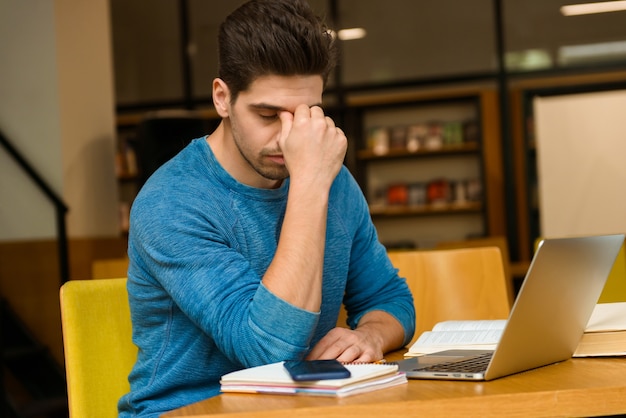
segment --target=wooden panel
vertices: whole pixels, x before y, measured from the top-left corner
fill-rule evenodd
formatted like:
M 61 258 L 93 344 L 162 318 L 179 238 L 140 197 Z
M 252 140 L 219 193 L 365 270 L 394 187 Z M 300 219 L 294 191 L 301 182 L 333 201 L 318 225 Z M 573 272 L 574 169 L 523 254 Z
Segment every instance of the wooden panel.
M 54 358 L 62 365 L 63 359 L 59 301 L 58 294 L 60 283 L 59 267 L 57 257 L 57 247 L 56 242 L 47 240 L 43 241 L 0 243 L 0 289 L 2 296 L 35 336 L 45 345 L 49 348 Z
M 517 222 L 518 250 L 518 259 L 523 262 L 529 262 L 532 256 L 529 217 L 528 186 L 528 177 L 526 160 L 526 156 L 528 152 L 524 135 L 525 129 L 525 122 L 523 106 L 523 95 L 521 91 L 517 90 L 513 90 L 510 94 L 512 139 L 514 166 L 515 202 Z
M 127 277 L 127 273 L 129 261 L 127 257 L 122 258 L 104 259 L 94 260 L 92 267 L 92 279 L 97 279 L 120 278 Z
M 92 277 L 92 267 L 95 260 L 105 259 L 122 258 L 126 257 L 127 249 L 127 242 L 125 238 L 116 238 L 106 239 L 102 238 L 100 239 L 76 239 L 70 240 L 70 277 L 73 279 L 87 279 Z
M 3 297 L 35 336 L 49 349 L 56 360 L 62 365 L 63 359 L 59 299 L 60 276 L 56 240 L 38 240 L 34 241 L 6 242 L 0 243 L 0 291 Z M 69 265 L 71 279 L 90 279 L 93 260 L 104 258 L 123 257 L 126 252 L 126 239 L 115 238 L 85 238 L 69 240 Z
M 480 94 L 481 105 L 483 149 L 484 179 L 485 189 L 485 200 L 487 216 L 488 234 L 492 236 L 506 235 L 506 225 L 504 199 L 504 175 L 502 157 L 503 153 L 500 126 L 500 119 L 497 92 L 494 90 L 485 90 Z

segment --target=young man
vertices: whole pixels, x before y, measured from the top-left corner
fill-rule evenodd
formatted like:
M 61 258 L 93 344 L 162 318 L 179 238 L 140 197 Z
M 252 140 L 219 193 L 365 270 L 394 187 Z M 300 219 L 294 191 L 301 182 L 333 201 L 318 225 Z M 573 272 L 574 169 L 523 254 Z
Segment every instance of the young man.
M 375 361 L 386 352 L 404 346 L 413 337 L 415 316 L 411 294 L 391 264 L 371 222 L 366 201 L 343 162 L 347 146 L 346 136 L 320 108 L 325 81 L 334 64 L 333 38 L 303 0 L 251 0 L 232 13 L 221 26 L 219 37 L 219 77 L 213 81 L 213 101 L 222 121 L 214 133 L 194 141 L 148 180 L 133 205 L 129 241 L 128 287 L 133 325 L 133 340 L 139 348 L 138 359 L 130 375 L 131 391 L 119 401 L 120 417 L 149 417 L 218 394 L 220 376 L 233 370 L 290 359 L 336 358 L 342 361 Z M 335 327 L 342 302 L 346 305 L 350 329 Z

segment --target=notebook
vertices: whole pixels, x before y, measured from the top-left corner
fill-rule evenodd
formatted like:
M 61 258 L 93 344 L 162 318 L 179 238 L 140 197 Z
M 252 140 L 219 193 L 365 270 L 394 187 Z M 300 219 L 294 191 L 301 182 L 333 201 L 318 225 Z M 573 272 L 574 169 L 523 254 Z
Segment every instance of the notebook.
M 517 297 L 499 342 L 494 350 L 448 350 L 399 361 L 399 370 L 412 379 L 490 380 L 569 359 L 575 351 L 623 242 L 625 234 L 609 235 L 551 239 L 543 240 L 538 247 Z
M 370 392 L 407 383 L 406 375 L 398 372 L 398 368 L 395 364 L 349 363 L 344 366 L 352 373 L 349 378 L 308 381 L 294 381 L 284 367 L 282 362 L 270 364 L 249 368 L 229 373 L 220 378 L 221 391 L 225 393 L 230 392 L 293 395 L 303 395 L 341 397 L 351 396 L 357 394 Z

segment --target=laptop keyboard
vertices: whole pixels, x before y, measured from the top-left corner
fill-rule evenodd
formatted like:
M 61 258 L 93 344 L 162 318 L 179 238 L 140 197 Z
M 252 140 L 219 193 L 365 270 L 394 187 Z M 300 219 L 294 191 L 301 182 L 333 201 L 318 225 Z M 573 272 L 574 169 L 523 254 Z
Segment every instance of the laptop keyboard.
M 421 371 L 444 372 L 478 373 L 486 370 L 492 356 L 493 352 L 488 352 L 474 357 L 462 360 L 445 363 L 435 364 L 418 369 Z

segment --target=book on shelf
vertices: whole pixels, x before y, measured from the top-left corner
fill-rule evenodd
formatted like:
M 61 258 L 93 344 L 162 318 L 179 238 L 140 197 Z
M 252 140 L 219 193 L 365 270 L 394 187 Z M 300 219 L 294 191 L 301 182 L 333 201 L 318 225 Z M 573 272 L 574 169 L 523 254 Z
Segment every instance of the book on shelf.
M 431 331 L 424 332 L 409 349 L 405 356 L 416 356 L 451 349 L 477 349 L 486 350 L 495 349 L 506 324 L 506 320 L 463 320 L 459 321 L 444 321 L 435 325 Z M 626 356 L 626 302 L 619 302 L 615 303 L 601 303 L 596 305 L 573 357 Z
M 398 371 L 398 366 L 392 363 L 387 364 L 365 363 L 349 363 L 344 365 L 352 373 L 350 378 L 309 381 L 294 381 L 284 367 L 283 362 L 269 364 L 245 369 L 229 373 L 223 376 L 220 381 L 222 392 L 226 393 L 230 392 L 272 394 L 293 395 L 306 395 L 336 397 L 344 397 L 378 390 L 403 384 L 407 382 L 406 376 Z

